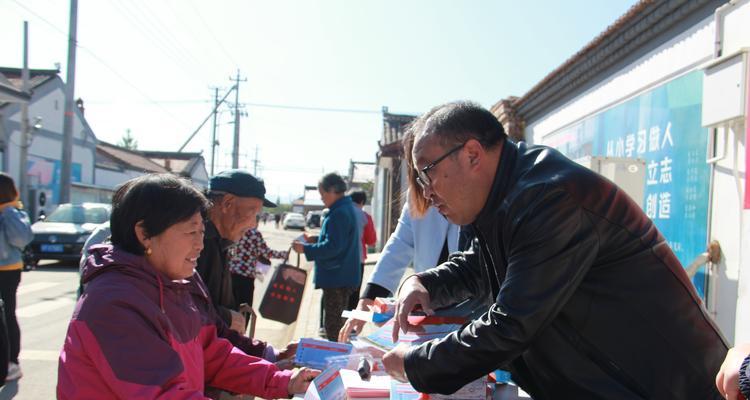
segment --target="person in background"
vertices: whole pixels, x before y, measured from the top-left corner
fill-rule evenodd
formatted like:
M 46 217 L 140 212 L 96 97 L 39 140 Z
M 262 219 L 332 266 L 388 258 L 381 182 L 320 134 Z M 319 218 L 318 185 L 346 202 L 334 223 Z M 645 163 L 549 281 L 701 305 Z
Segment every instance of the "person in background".
M 231 273 L 233 290 L 236 304 L 248 303 L 251 307 L 253 303 L 254 287 L 255 277 L 263 273 L 256 268 L 259 262 L 267 263 L 271 259 L 286 259 L 288 256 L 288 251 L 277 251 L 270 248 L 267 244 L 256 225 L 247 230 L 236 246 L 231 247 L 229 255 L 229 269 Z
M 350 196 L 355 207 L 361 211 L 362 223 L 363 230 L 361 235 L 362 237 L 362 254 L 361 271 L 360 275 L 364 277 L 364 264 L 367 258 L 367 250 L 368 246 L 374 246 L 377 240 L 377 236 L 372 218 L 364 209 L 367 199 L 367 194 L 363 191 L 360 190 L 351 192 Z M 361 280 L 356 291 L 351 295 L 348 304 L 347 309 L 352 309 L 356 308 L 359 300 L 359 293 L 361 289 Z
M 169 174 L 152 174 L 129 180 L 114 194 L 111 218 L 111 244 L 92 246 L 84 270 L 85 294 L 79 299 L 70 323 L 59 359 L 57 393 L 58 399 L 97 398 L 202 398 L 206 384 L 234 392 L 269 398 L 288 397 L 296 393 L 303 393 L 318 371 L 305 369 L 282 372 L 270 362 L 238 352 L 228 341 L 218 338 L 214 321 L 199 310 L 189 285 L 193 282 L 203 291 L 200 303 L 207 304 L 210 300 L 205 287 L 194 269 L 203 246 L 204 225 L 203 216 L 210 204 L 204 195 L 188 181 Z
M 416 273 L 421 272 L 440 264 L 448 259 L 449 254 L 460 250 L 459 245 L 460 227 L 450 222 L 433 207 L 431 207 L 418 186 L 411 185 L 407 195 L 407 202 L 403 207 L 395 230 L 383 248 L 381 255 L 356 305 L 356 309 L 368 312 L 376 297 L 389 297 L 394 295 L 408 265 L 412 265 Z M 339 342 L 347 342 L 352 334 L 360 334 L 366 321 L 349 318 L 339 333 Z M 404 139 L 404 154 L 410 154 L 413 141 L 414 125 L 407 129 Z M 410 182 L 416 178 L 408 156 L 404 158 L 407 163 L 407 176 Z
M 742 396 L 746 399 L 750 399 L 750 370 L 748 367 L 750 364 L 750 343 L 741 343 L 729 350 L 725 359 L 716 377 L 716 386 L 722 396 L 728 400 L 737 400 Z
M 362 220 L 358 210 L 353 206 L 351 198 L 345 195 L 347 187 L 345 182 L 337 173 L 326 174 L 319 182 L 318 187 L 322 201 L 330 211 L 323 221 L 320 233 L 315 243 L 305 243 L 295 240 L 291 246 L 298 253 L 304 253 L 307 259 L 315 262 L 314 273 L 315 287 L 323 289 L 323 297 L 326 337 L 331 341 L 336 341 L 343 322 L 341 314 L 346 308 L 350 296 L 354 292 L 361 279 L 360 269 Z
M 208 213 L 204 243 L 204 249 L 200 255 L 196 269 L 208 288 L 212 300 L 221 318 L 233 329 L 243 332 L 246 320 L 237 310 L 239 305 L 234 296 L 228 262 L 228 249 L 240 240 L 245 232 L 256 224 L 256 215 L 265 207 L 276 207 L 276 205 L 265 198 L 265 188 L 264 181 L 243 170 L 234 169 L 221 172 L 210 178 L 207 191 L 207 195 L 211 203 Z
M 450 393 L 502 366 L 507 366 L 513 380 L 536 400 L 596 398 L 617 399 L 703 400 L 720 398 L 713 380 L 728 350 L 725 342 L 680 263 L 655 225 L 623 190 L 600 175 L 568 159 L 554 148 L 510 142 L 497 118 L 487 110 L 469 101 L 440 105 L 421 117 L 411 155 L 424 196 L 453 223 L 472 226 L 476 237 L 468 251 L 452 254 L 444 264 L 407 278 L 399 290 L 393 334 L 395 341 L 401 331 L 412 330 L 407 316 L 418 304 L 428 315 L 436 308 L 479 293 L 495 300 L 482 315 L 446 337 L 409 348 L 399 346 L 382 357 L 386 371 L 397 380 L 408 381 L 419 393 Z
M 32 241 L 33 235 L 30 225 L 30 221 L 19 199 L 19 195 L 12 178 L 7 174 L 0 171 L 0 295 L 2 299 L 5 322 L 7 326 L 9 352 L 7 360 L 0 360 L 0 376 L 7 367 L 7 380 L 16 380 L 23 376 L 18 357 L 20 352 L 20 330 L 16 315 L 16 297 L 23 267 L 22 255 L 24 247 Z

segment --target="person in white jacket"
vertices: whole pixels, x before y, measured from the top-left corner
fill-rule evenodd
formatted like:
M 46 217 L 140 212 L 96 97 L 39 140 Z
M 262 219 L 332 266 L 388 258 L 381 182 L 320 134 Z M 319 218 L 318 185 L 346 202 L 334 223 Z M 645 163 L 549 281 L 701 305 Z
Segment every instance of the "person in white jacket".
M 430 205 L 420 191 L 420 186 L 414 181 L 408 194 L 408 199 L 403 208 L 396 228 L 381 252 L 381 256 L 367 282 L 357 305 L 357 310 L 368 311 L 376 297 L 387 297 L 395 295 L 402 277 L 408 265 L 412 265 L 415 273 L 421 272 L 439 265 L 446 260 L 451 253 L 464 249 L 464 237 L 460 247 L 459 240 L 461 226 L 451 223 L 435 208 Z M 366 322 L 349 318 L 339 332 L 339 342 L 347 342 L 352 333 L 359 334 Z M 413 139 L 410 127 L 404 138 L 404 154 L 411 154 Z M 415 180 L 416 178 L 410 157 L 406 157 L 408 180 Z

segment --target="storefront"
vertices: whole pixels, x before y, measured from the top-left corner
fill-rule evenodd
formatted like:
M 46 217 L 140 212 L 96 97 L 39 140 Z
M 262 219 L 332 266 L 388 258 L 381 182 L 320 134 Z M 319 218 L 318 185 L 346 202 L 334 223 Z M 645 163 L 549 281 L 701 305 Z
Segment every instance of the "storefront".
M 750 230 L 746 225 L 750 203 L 745 176 L 747 157 L 748 70 L 746 49 L 750 44 L 750 2 L 695 1 L 676 4 L 665 2 L 640 2 L 603 33 L 523 96 L 511 102 L 517 123 L 524 126 L 523 137 L 529 142 L 551 146 L 583 164 L 592 159 L 603 160 L 612 164 L 611 172 L 623 167 L 632 172 L 642 167 L 642 174 L 603 174 L 622 186 L 633 185 L 636 190 L 627 190 L 654 222 L 684 266 L 688 266 L 706 252 L 709 242 L 717 241 L 722 249 L 718 262 L 702 263 L 693 277 L 693 283 L 725 335 L 732 342 L 750 340 L 750 314 L 750 296 L 744 288 L 750 289 L 750 266 L 745 260 L 750 260 Z M 498 115 L 499 103 L 492 109 Z

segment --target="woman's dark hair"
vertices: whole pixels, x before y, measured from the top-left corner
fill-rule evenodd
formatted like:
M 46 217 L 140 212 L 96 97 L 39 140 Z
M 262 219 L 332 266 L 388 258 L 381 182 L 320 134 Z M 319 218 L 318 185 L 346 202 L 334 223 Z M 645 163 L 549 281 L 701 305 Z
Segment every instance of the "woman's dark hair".
M 329 173 L 322 177 L 317 186 L 322 190 L 326 192 L 342 193 L 346 192 L 347 188 L 346 183 L 342 177 L 335 173 Z
M 504 141 L 507 136 L 502 125 L 497 118 L 489 111 L 475 103 L 466 101 L 462 101 L 443 104 L 434 108 L 420 118 L 420 132 L 415 132 L 415 136 L 428 135 L 435 135 L 440 139 L 442 144 L 448 146 L 454 146 L 465 142 L 470 139 L 476 139 L 485 148 L 492 148 Z
M 209 204 L 205 196 L 188 180 L 169 174 L 150 174 L 129 180 L 119 187 L 113 196 L 110 223 L 112 244 L 116 245 L 133 254 L 144 255 L 144 250 L 135 233 L 135 225 L 141 221 L 148 237 L 157 236 L 173 225 L 187 220 L 199 211 L 204 217 Z
M 356 190 L 351 193 L 350 196 L 353 202 L 361 205 L 365 205 L 367 200 L 367 193 L 361 190 Z
M 11 176 L 3 172 L 0 172 L 0 203 L 5 203 L 13 201 L 18 197 L 18 193 L 13 180 Z

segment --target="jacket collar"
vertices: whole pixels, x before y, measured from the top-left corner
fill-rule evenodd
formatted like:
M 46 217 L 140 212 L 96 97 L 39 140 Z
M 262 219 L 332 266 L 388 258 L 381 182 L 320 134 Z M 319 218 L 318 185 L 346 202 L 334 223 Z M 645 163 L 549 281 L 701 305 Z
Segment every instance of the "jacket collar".
M 352 203 L 350 196 L 344 196 L 332 204 L 329 208 L 329 212 L 334 210 L 347 204 L 351 205 Z
M 496 211 L 514 184 L 517 179 L 515 172 L 519 149 L 518 145 L 506 138 L 504 142 L 497 168 L 492 184 L 492 188 L 483 208 L 478 215 L 473 224 L 478 229 L 484 231 L 485 228 L 496 223 L 495 218 Z
M 205 227 L 204 240 L 207 241 L 212 242 L 217 244 L 221 250 L 225 250 L 232 246 L 234 242 L 228 239 L 223 238 L 218 231 L 214 223 L 208 218 L 205 222 Z

